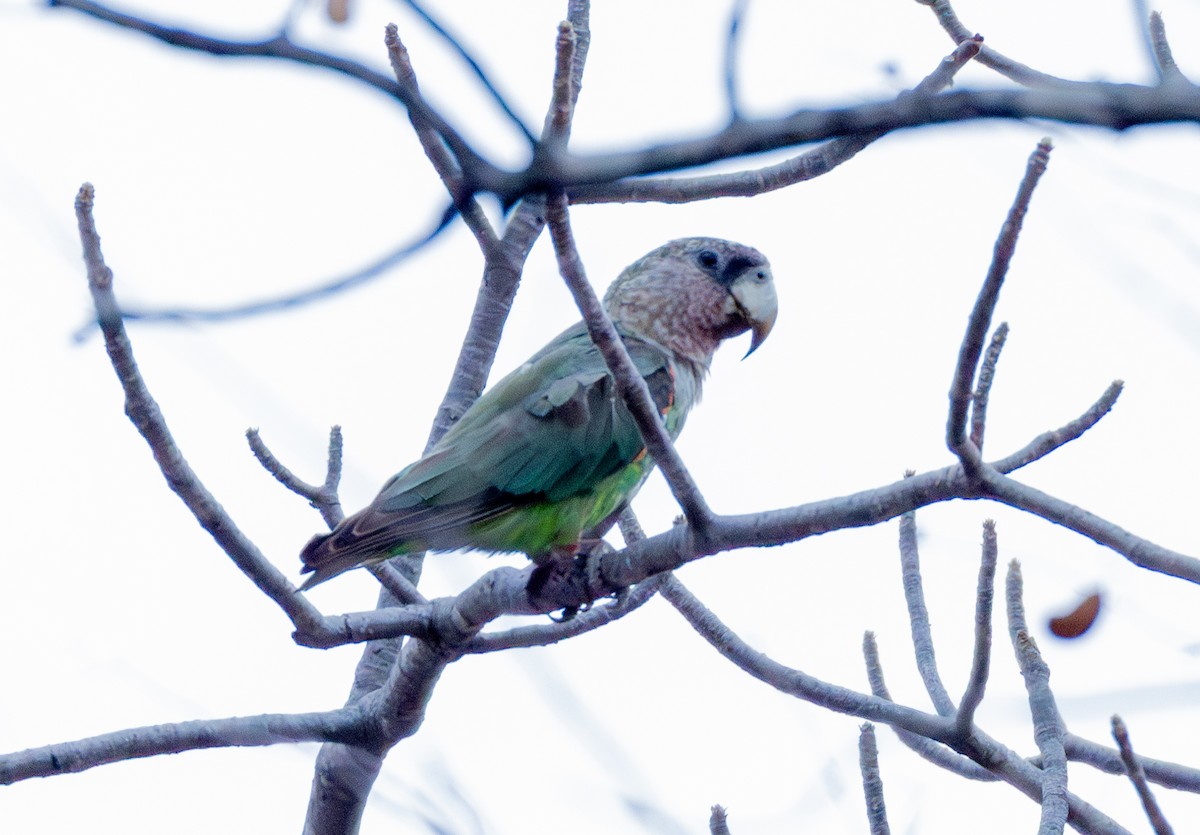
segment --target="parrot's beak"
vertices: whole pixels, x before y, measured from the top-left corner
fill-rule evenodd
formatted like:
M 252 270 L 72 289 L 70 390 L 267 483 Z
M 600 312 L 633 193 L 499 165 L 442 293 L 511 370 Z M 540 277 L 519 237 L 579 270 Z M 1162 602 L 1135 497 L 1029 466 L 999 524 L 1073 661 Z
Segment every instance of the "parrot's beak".
M 744 358 L 753 353 L 765 340 L 771 331 L 777 318 L 778 301 L 770 269 L 764 266 L 747 271 L 729 286 L 730 292 L 752 334 L 750 346 Z

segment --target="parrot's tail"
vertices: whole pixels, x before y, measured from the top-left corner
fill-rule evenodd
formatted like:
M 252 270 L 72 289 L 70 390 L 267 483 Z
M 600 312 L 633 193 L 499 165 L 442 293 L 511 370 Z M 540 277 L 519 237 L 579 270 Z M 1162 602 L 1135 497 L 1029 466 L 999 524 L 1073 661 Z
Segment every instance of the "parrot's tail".
M 338 547 L 336 536 L 342 530 L 340 526 L 330 533 L 314 535 L 303 548 L 300 555 L 303 565 L 301 574 L 313 574 L 300 586 L 299 590 L 305 591 L 342 573 L 363 564 L 378 560 L 366 559 L 359 549 Z

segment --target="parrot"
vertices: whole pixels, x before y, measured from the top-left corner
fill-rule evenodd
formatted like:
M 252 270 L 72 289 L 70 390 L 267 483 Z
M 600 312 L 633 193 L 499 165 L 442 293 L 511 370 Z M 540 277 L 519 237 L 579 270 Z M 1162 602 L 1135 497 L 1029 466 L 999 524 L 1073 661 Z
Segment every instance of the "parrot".
M 478 398 L 424 456 L 389 479 L 368 507 L 343 519 L 330 532 L 313 536 L 301 551 L 302 572 L 312 574 L 300 588 L 306 590 L 348 570 L 412 552 L 478 549 L 489 553 L 523 552 L 538 565 L 576 555 L 582 542 L 602 537 L 640 488 L 654 466 L 636 424 L 583 321 L 566 330 Z M 691 408 L 697 403 L 716 348 L 723 340 L 751 332 L 748 356 L 762 344 L 776 323 L 778 302 L 768 259 L 752 247 L 717 238 L 692 237 L 669 241 L 628 266 L 609 287 L 602 302 L 673 440 L 678 437 Z

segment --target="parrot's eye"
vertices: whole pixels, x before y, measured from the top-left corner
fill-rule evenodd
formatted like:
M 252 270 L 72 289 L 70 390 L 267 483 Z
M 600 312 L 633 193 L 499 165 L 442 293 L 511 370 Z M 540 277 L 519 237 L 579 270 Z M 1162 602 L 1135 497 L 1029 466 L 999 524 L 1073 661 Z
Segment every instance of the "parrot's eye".
M 768 275 L 763 271 L 758 271 L 755 276 L 755 277 L 758 282 L 762 282 L 766 280 Z
M 705 249 L 698 254 L 698 260 L 701 266 L 707 269 L 712 269 L 716 267 L 719 260 L 717 255 L 713 252 Z

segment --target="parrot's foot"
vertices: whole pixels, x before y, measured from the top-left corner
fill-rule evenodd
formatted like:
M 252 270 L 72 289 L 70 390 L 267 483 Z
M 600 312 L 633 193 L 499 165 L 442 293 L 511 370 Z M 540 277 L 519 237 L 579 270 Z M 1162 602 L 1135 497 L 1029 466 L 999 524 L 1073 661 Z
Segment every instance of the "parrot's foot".
M 567 622 L 579 613 L 590 609 L 596 599 L 612 594 L 613 590 L 605 583 L 599 572 L 600 562 L 599 557 L 616 550 L 602 539 L 588 539 L 580 542 L 578 546 L 568 546 L 556 549 L 536 559 L 536 566 L 526 587 L 527 595 L 533 604 L 548 604 L 561 610 L 561 615 L 550 617 L 557 622 Z M 546 591 L 553 595 L 548 600 Z

